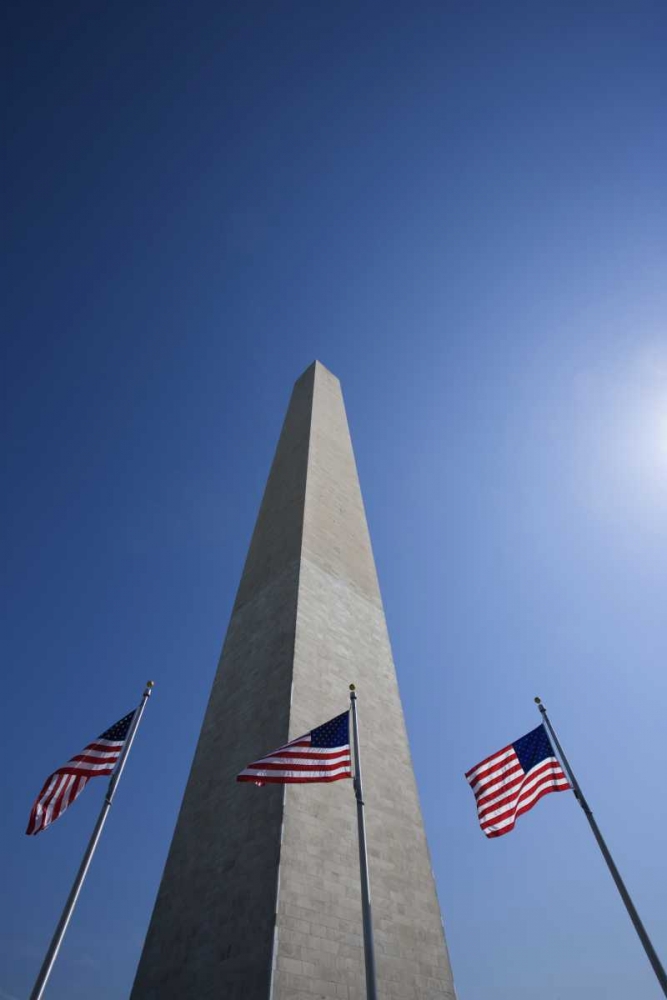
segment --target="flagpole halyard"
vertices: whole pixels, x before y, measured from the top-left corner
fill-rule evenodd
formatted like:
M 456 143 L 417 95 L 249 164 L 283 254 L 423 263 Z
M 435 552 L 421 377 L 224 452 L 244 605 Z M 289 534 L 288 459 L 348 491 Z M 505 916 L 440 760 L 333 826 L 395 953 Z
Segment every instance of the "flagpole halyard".
M 359 747 L 356 688 L 354 684 L 350 684 L 350 708 L 352 720 L 354 751 L 354 774 L 353 785 L 356 799 L 360 865 L 362 911 L 367 1000 L 377 1000 L 377 992 L 374 945 L 366 837 L 363 793 Z
M 535 701 L 557 750 L 574 792 L 575 797 L 579 803 L 588 821 L 606 863 L 651 965 L 665 996 L 667 997 L 667 975 L 654 948 L 609 851 L 596 821 L 559 741 L 545 708 L 539 697 L 535 697 Z
M 115 769 L 110 779 L 109 784 L 98 818 L 67 900 L 31 994 L 29 1000 L 41 1000 L 59 951 L 102 832 L 119 782 L 147 702 L 155 682 L 148 680 L 140 704 L 136 710 Z

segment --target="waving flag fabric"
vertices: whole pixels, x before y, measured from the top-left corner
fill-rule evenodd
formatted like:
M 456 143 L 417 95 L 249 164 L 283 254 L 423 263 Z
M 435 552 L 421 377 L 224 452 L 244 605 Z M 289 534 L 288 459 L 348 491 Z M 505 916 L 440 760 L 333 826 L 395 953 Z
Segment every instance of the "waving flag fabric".
M 252 782 L 260 786 L 266 783 L 281 783 L 329 782 L 351 777 L 351 764 L 349 734 L 349 713 L 346 711 L 323 725 L 281 747 L 264 757 L 249 764 L 236 778 L 241 782 Z
M 514 829 L 517 817 L 532 808 L 540 798 L 549 793 L 569 789 L 570 785 L 556 757 L 545 727 L 541 725 L 526 735 L 480 763 L 465 774 L 475 794 L 480 825 L 487 838 L 498 837 Z
M 26 835 L 34 835 L 45 829 L 64 812 L 83 790 L 90 778 L 98 776 L 110 775 L 113 771 L 123 747 L 134 715 L 134 711 L 121 719 L 51 775 L 47 779 L 32 808 Z

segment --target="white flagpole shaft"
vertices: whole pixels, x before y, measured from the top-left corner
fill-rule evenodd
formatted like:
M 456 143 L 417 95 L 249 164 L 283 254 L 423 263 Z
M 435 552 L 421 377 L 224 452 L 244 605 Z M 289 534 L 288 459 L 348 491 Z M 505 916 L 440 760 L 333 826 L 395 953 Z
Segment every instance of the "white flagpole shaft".
M 566 757 L 543 704 L 537 696 L 535 700 L 557 750 L 576 797 L 586 817 L 635 929 L 664 994 L 667 998 L 667 975 L 647 933 L 605 842 L 597 823 Z
M 106 795 L 96 823 L 72 887 L 31 994 L 29 1000 L 41 1000 L 49 979 L 94 854 L 103 829 L 121 776 L 154 682 L 148 682 L 140 704 L 135 713 L 116 767 L 111 777 Z
M 355 765 L 354 790 L 356 795 L 360 865 L 362 910 L 367 1000 L 377 1000 L 376 974 L 368 864 L 362 782 L 359 747 L 358 724 L 356 703 L 357 699 L 354 685 L 350 685 L 350 693 Z

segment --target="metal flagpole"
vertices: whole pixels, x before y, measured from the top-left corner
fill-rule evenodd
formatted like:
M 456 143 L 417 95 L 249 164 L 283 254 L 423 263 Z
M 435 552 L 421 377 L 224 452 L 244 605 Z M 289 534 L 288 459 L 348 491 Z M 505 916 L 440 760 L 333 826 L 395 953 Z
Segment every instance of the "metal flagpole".
M 101 834 L 137 730 L 153 685 L 153 681 L 148 681 L 140 704 L 135 712 L 123 747 L 115 769 L 111 777 L 105 799 L 76 877 L 29 999 L 38 1000 L 42 997 L 60 948 Z
M 535 696 L 536 702 L 555 745 L 576 797 L 589 823 L 596 840 L 632 922 L 663 992 L 667 998 L 667 975 L 660 961 L 604 840 L 589 806 L 576 779 L 540 698 Z
M 360 864 L 362 910 L 367 1000 L 377 1000 L 377 995 L 375 961 L 369 879 L 361 769 L 360 763 L 356 690 L 354 684 L 350 684 L 350 696 L 353 733 L 355 770 L 354 785 L 357 807 L 358 833 Z

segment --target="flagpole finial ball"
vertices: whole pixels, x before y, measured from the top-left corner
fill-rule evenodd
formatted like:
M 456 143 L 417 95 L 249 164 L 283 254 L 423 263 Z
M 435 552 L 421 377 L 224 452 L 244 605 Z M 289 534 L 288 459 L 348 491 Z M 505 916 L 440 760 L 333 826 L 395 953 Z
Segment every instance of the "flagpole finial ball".
M 150 680 L 148 680 L 146 686 L 149 688 L 153 688 L 154 686 L 154 681 Z
M 535 696 L 534 700 L 537 705 L 541 704 L 541 699 L 537 696 Z
M 354 683 L 349 685 L 349 690 L 353 692 L 356 690 Z

